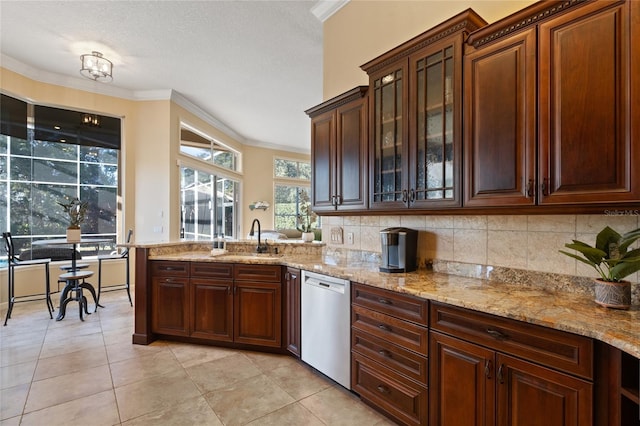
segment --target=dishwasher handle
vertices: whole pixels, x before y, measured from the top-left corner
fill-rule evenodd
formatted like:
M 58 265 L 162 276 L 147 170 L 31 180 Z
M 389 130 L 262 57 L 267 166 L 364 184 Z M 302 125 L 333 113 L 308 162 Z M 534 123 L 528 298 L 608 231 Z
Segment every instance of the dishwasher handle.
M 346 286 L 344 284 L 325 281 L 320 279 L 308 277 L 304 282 L 304 284 L 309 286 L 318 288 L 323 290 L 332 291 L 343 294 L 345 293 Z

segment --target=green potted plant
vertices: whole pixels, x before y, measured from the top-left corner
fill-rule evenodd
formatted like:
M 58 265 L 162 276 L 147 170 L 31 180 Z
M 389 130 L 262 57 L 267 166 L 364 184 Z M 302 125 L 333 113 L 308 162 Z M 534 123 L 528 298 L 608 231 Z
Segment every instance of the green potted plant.
M 595 283 L 595 301 L 602 306 L 621 309 L 628 309 L 631 304 L 631 283 L 623 278 L 633 273 L 640 270 L 640 248 L 629 250 L 631 245 L 640 238 L 640 228 L 633 230 L 622 235 L 611 228 L 607 226 L 597 234 L 595 248 L 578 240 L 565 244 L 566 248 L 576 250 L 580 255 L 561 250 L 560 252 L 592 267 L 598 272 L 599 276 Z
M 299 213 L 297 216 L 297 225 L 296 227 L 298 231 L 302 232 L 302 240 L 306 242 L 312 242 L 315 237 L 313 225 L 314 225 L 317 218 L 317 215 L 312 211 L 311 206 L 310 198 L 306 190 L 302 189 L 299 192 Z
M 69 217 L 69 224 L 67 228 L 67 242 L 79 242 L 81 239 L 81 232 L 80 225 L 84 222 L 88 206 L 88 202 L 79 200 L 78 198 L 73 198 L 65 202 L 57 202 L 62 207 Z

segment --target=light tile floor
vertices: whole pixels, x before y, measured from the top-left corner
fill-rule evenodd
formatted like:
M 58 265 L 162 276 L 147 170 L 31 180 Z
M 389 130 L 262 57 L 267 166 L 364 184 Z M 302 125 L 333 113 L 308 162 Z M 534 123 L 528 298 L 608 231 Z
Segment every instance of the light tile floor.
M 288 356 L 162 341 L 146 346 L 132 344 L 133 312 L 124 291 L 104 293 L 101 300 L 106 307 L 88 316 L 84 322 L 79 321 L 77 304 L 69 304 L 66 317 L 61 321 L 49 320 L 43 301 L 16 304 L 8 325 L 0 328 L 0 426 L 17 425 L 65 425 L 74 424 L 109 425 L 299 425 L 391 425 L 395 424 L 361 402 L 357 397 L 296 359 Z

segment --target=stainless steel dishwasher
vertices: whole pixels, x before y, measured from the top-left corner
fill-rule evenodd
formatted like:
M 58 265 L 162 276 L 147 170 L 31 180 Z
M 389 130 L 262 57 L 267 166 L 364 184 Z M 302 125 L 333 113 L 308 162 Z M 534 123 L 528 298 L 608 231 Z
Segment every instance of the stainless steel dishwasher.
M 302 271 L 301 308 L 301 359 L 308 364 L 348 389 L 351 389 L 350 380 L 350 281 L 327 276 L 312 272 Z

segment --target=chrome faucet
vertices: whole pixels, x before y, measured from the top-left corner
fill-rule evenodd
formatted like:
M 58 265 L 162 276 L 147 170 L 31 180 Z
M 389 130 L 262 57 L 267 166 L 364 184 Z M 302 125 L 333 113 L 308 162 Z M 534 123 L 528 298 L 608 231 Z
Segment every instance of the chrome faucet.
M 253 237 L 254 235 L 254 229 L 256 222 L 258 226 L 258 244 L 256 250 L 257 253 L 264 253 L 267 251 L 267 247 L 265 243 L 264 247 L 261 243 L 261 226 L 259 221 L 257 218 L 253 220 L 249 234 L 249 236 Z

